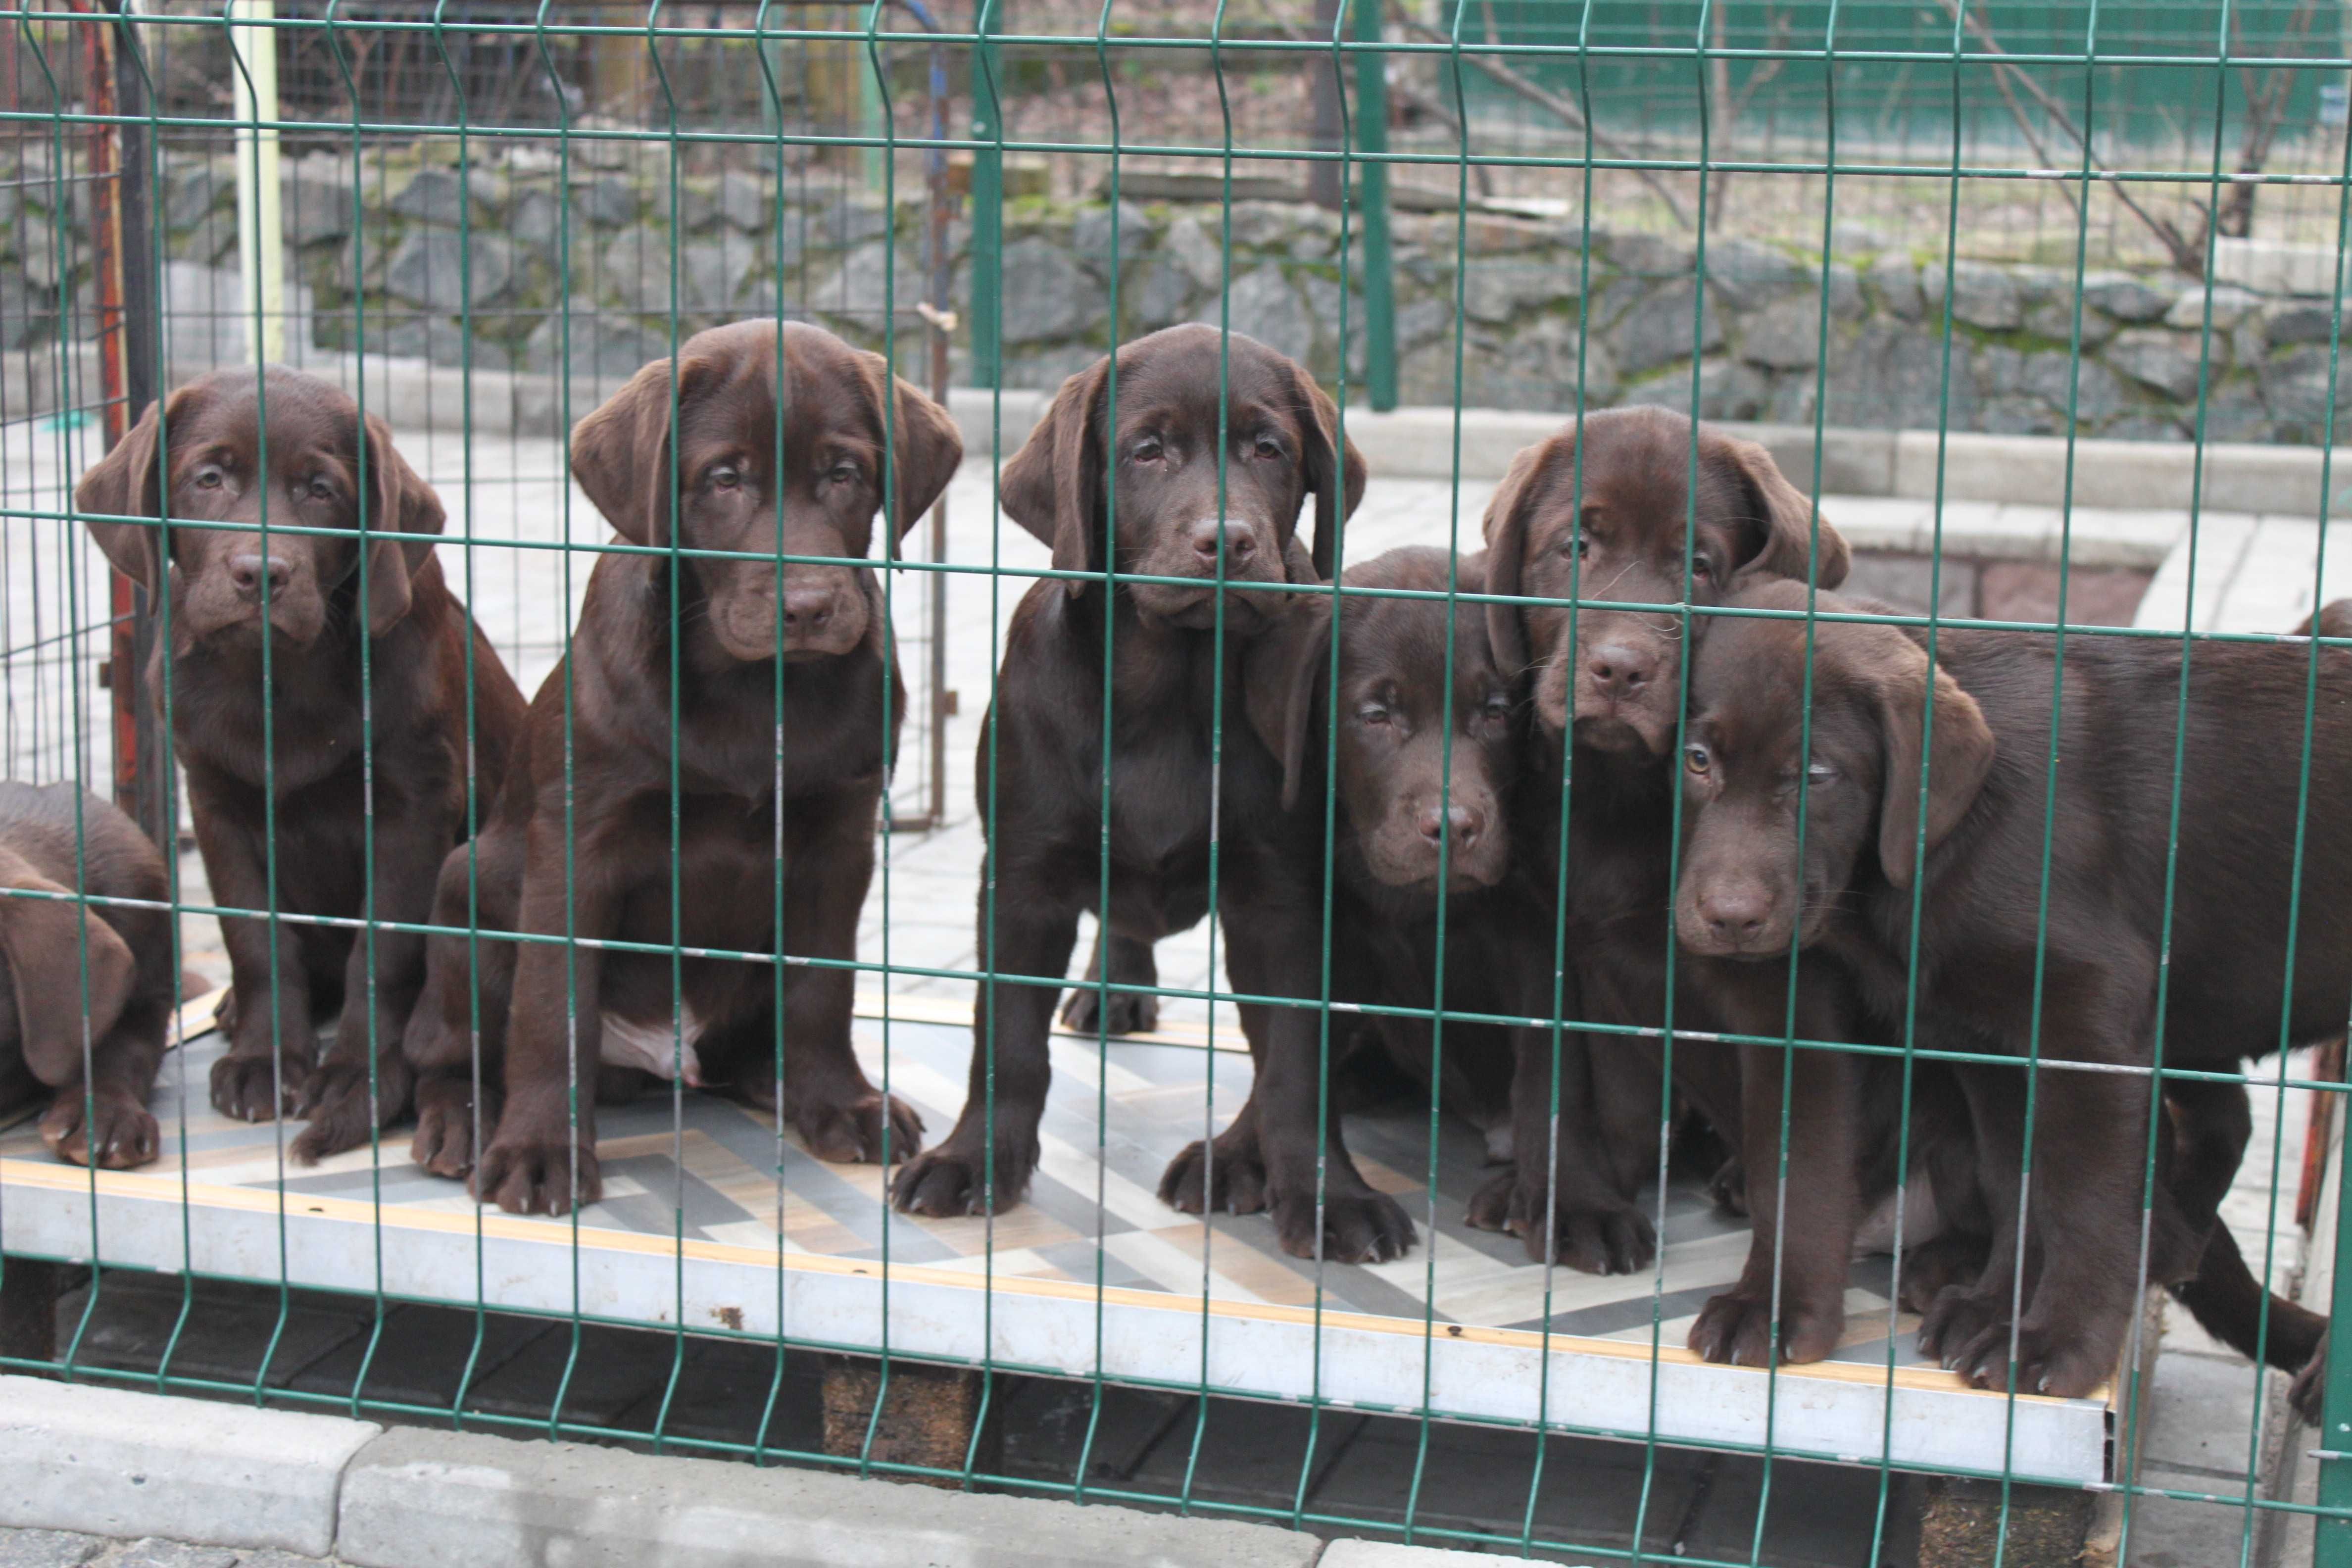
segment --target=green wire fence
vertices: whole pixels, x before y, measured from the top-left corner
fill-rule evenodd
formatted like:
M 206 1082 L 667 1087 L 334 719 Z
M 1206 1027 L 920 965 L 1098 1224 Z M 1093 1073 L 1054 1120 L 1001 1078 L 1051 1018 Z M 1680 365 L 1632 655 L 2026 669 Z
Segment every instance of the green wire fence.
M 1675 1055 L 1729 1042 L 1846 1052 L 1901 1071 L 1897 1171 L 1921 1071 L 2017 1059 L 1948 1047 L 1914 983 L 1890 1040 L 1810 1039 L 1795 1005 L 1777 1035 L 1583 1014 L 1564 857 L 1534 871 L 1550 903 L 1549 1012 L 1495 1010 L 1442 959 L 1428 1006 L 1334 997 L 1336 794 L 1303 813 L 1323 843 L 1321 970 L 1310 1002 L 1233 982 L 1213 919 L 1159 946 L 1157 971 L 1067 976 L 1033 1190 L 1001 1212 L 943 1221 L 896 1213 L 877 1166 L 818 1161 L 769 1110 L 688 1090 L 606 1108 L 604 1202 L 556 1220 L 504 1215 L 408 1158 L 404 1125 L 305 1166 L 294 1128 L 215 1115 L 205 1085 L 224 916 L 767 966 L 775 1018 L 795 982 L 845 972 L 868 1077 L 923 1110 L 935 1143 L 961 1108 L 975 984 L 988 1007 L 1035 978 L 998 968 L 998 889 L 982 861 L 1005 763 L 992 698 L 1022 594 L 1190 582 L 1055 565 L 1000 509 L 1003 468 L 1057 387 L 1154 330 L 1200 321 L 1303 363 L 1372 476 L 1331 583 L 1295 592 L 1341 623 L 1386 601 L 1442 605 L 1451 649 L 1496 604 L 1672 616 L 1684 647 L 1708 621 L 1793 616 L 1803 623 L 1808 752 L 1821 636 L 1858 623 L 2179 649 L 2164 932 L 2187 817 L 2185 721 L 2199 650 L 2273 641 L 2347 592 L 2333 535 L 2347 225 L 2352 222 L 2342 9 L 2315 0 L 2040 6 L 1319 0 L 108 0 L 0 9 L 0 761 L 7 777 L 111 795 L 165 851 L 182 1005 L 153 1103 L 163 1156 L 142 1171 L 87 1172 L 49 1159 L 32 1121 L 46 1107 L 0 1107 L 0 1367 L 222 1397 L 1254 1519 L 1564 1562 L 2352 1561 L 2352 1368 L 2328 1367 L 2317 1434 L 2282 1415 L 2284 1380 L 2238 1362 L 2185 1392 L 2177 1341 L 2138 1320 L 2104 1394 L 2069 1401 L 1975 1389 L 1920 1360 L 1897 1289 L 1906 1250 L 1855 1264 L 1848 1342 L 1832 1360 L 1769 1369 L 1715 1367 L 1681 1349 L 1687 1320 L 1736 1274 L 1747 1228 L 1708 1193 Z M 451 587 L 528 696 L 561 665 L 595 562 L 650 556 L 670 579 L 725 552 L 610 540 L 564 437 L 640 368 L 736 320 L 811 321 L 930 393 L 961 429 L 966 456 L 921 533 L 885 534 L 871 558 L 906 689 L 886 695 L 898 739 L 854 958 L 710 950 L 693 942 L 677 827 L 688 767 L 670 716 L 667 942 L 520 935 L 470 920 L 226 906 L 205 882 L 173 760 L 172 610 L 107 571 L 72 486 L 160 395 L 265 356 L 342 385 L 437 490 Z M 1702 592 L 1629 606 L 1574 569 L 1565 598 L 1482 591 L 1479 517 L 1518 451 L 1612 406 L 1666 408 L 1759 438 L 1807 498 L 1817 562 L 1838 529 L 1856 549 L 1857 611 L 1725 609 Z M 1503 1029 L 1540 1036 L 1550 1061 L 1654 1050 L 1657 1259 L 1616 1279 L 1460 1221 L 1486 1173 L 1447 1065 Z M 1307 1005 L 1317 1015 L 1320 1123 L 1415 1215 L 1419 1254 L 1376 1266 L 1281 1251 L 1265 1215 L 1177 1215 L 1154 1195 L 1170 1154 L 1217 1131 L 1246 1098 L 1242 1019 Z M 2160 1023 L 2137 1211 L 2156 1208 L 2168 1085 L 2235 1089 L 2257 1132 L 2228 1211 L 2254 1276 L 2318 1311 L 2352 1233 L 2341 1224 L 2341 1039 L 2239 1072 L 2165 1067 Z M 2324 643 L 2303 637 L 2297 838 L 2340 806 L 2310 787 Z M 1366 1087 L 1358 1038 L 1386 1023 L 1428 1042 L 1427 1083 Z M 1391 545 L 1454 556 L 1442 588 L 1339 580 Z M 2041 1055 L 2053 826 L 2045 820 L 2026 1148 L 2051 1078 Z M 1090 905 L 1112 903 L 1113 771 L 1087 761 L 1105 847 Z M 1211 755 L 1256 743 L 1221 683 L 1206 714 Z M 2291 923 L 2336 889 L 2300 875 L 2274 891 Z M 1226 574 L 1203 637 L 1238 649 Z M 779 769 L 793 751 L 782 659 L 773 693 Z M 1552 775 L 1561 843 L 1582 783 Z M 1794 782 L 1799 855 L 1811 830 L 1810 773 Z M 2188 1462 L 2168 1444 L 2192 1422 L 2207 1440 Z M 1209 904 L 1227 871 L 1221 838 L 1205 867 Z

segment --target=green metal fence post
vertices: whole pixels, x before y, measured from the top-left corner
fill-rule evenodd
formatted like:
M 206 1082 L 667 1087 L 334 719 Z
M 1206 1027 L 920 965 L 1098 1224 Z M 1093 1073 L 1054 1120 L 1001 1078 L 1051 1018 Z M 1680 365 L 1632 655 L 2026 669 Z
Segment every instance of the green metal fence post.
M 973 77 L 974 139 L 997 144 L 975 149 L 971 181 L 971 225 L 970 299 L 971 378 L 975 386 L 1002 386 L 1001 265 L 1003 244 L 1003 112 L 998 96 L 999 59 L 991 27 L 992 6 L 982 5 L 977 25 L 979 38 Z
M 1399 397 L 1395 321 L 1395 298 L 1387 173 L 1386 53 L 1367 51 L 1358 53 L 1355 64 L 1358 107 L 1354 119 L 1359 152 L 1363 157 L 1360 204 L 1363 226 L 1366 353 L 1365 379 L 1371 408 L 1384 412 L 1397 407 Z M 1358 42 L 1377 45 L 1381 41 L 1381 0 L 1354 0 L 1354 25 Z

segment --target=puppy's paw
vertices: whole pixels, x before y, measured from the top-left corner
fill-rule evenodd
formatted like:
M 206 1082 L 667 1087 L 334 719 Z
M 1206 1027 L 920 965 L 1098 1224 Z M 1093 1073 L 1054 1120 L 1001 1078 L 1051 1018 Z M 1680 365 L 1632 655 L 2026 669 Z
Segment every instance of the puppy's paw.
M 560 1128 L 553 1138 L 508 1137 L 504 1131 L 483 1151 L 471 1184 L 475 1197 L 511 1214 L 561 1215 L 598 1202 L 602 1196 L 600 1166 L 594 1149 L 573 1143 Z
M 1718 1166 L 1708 1184 L 1709 1194 L 1717 1209 L 1733 1215 L 1746 1217 L 1749 1213 L 1747 1180 L 1744 1163 L 1738 1156 L 1732 1156 Z
M 1953 1233 L 1905 1250 L 1901 1264 L 1900 1305 L 1906 1310 L 1927 1314 L 1947 1289 L 1963 1289 L 1974 1284 L 1987 1262 L 1988 1247 L 1984 1237 Z
M 1960 1371 L 1962 1349 L 1975 1343 L 1997 1327 L 2004 1332 L 2008 1320 L 2007 1289 L 1981 1279 L 1969 1286 L 1948 1286 L 1934 1298 L 1924 1312 L 1917 1337 L 1920 1352 L 1948 1370 Z
M 236 1120 L 255 1122 L 274 1120 L 283 1114 L 291 1114 L 300 1100 L 311 1069 L 309 1061 L 288 1054 L 281 1066 L 268 1054 L 244 1055 L 233 1053 L 215 1061 L 211 1075 L 211 1100 L 215 1111 Z
M 1771 1364 L 1771 1303 L 1769 1295 L 1759 1297 L 1741 1287 L 1710 1299 L 1694 1323 L 1687 1339 L 1688 1347 L 1709 1362 L 1759 1367 Z M 1810 1306 L 1785 1299 L 1781 1304 L 1780 1342 L 1784 1363 L 1804 1363 L 1822 1360 L 1835 1349 L 1843 1331 L 1843 1308 Z
M 1465 1221 L 1475 1228 L 1505 1231 L 1520 1237 L 1533 1262 L 1558 1261 L 1578 1271 L 1600 1275 L 1628 1274 L 1647 1267 L 1655 1258 L 1655 1234 L 1650 1220 L 1634 1205 L 1608 1193 L 1579 1190 L 1562 1193 L 1549 1203 L 1542 1183 L 1524 1184 L 1516 1170 L 1497 1173 L 1473 1197 Z
M 413 1082 L 405 1065 L 394 1056 L 381 1059 L 372 1091 L 368 1064 L 331 1060 L 320 1064 L 308 1078 L 296 1113 L 309 1118 L 309 1122 L 289 1151 L 298 1163 L 308 1164 L 366 1143 L 373 1131 L 398 1120 L 407 1110 Z
M 1316 1205 L 1312 1189 L 1294 1198 L 1275 1196 L 1271 1207 L 1281 1247 L 1290 1255 L 1311 1259 L 1317 1256 L 1319 1237 L 1322 1255 L 1328 1261 L 1355 1264 L 1386 1262 L 1403 1256 L 1413 1244 L 1416 1229 L 1402 1206 L 1387 1195 L 1368 1189 L 1324 1194 L 1321 1228 L 1316 1225 Z
M 2074 1324 L 2044 1327 L 2020 1321 L 2015 1337 L 2015 1393 L 2065 1398 L 2083 1397 L 2105 1385 L 2116 1366 L 2118 1347 L 2098 1333 L 2083 1331 L 2096 1325 Z M 1976 1388 L 2005 1392 L 2011 1387 L 2011 1333 L 2005 1321 L 1990 1326 L 1958 1353 L 1956 1370 Z
M 1152 1033 L 1158 1023 L 1157 996 L 1115 992 L 1111 994 L 1107 1013 L 1100 1010 L 1101 994 L 1093 986 L 1081 984 L 1071 992 L 1061 1011 L 1062 1023 L 1070 1032 L 1085 1035 L 1099 1033 L 1114 1036 Z M 1097 1017 L 1104 1019 L 1098 1032 Z
M 898 1099 L 870 1090 L 844 1102 L 796 1104 L 791 1118 L 804 1144 L 818 1159 L 835 1163 L 894 1163 L 913 1158 L 920 1150 L 924 1124 L 919 1115 Z M 887 1128 L 887 1152 L 884 1134 Z
M 1687 1335 L 1687 1347 L 1710 1363 L 1761 1367 L 1770 1364 L 1770 1301 L 1755 1300 L 1737 1289 L 1711 1298 L 1702 1309 Z
M 2328 1360 L 2328 1340 L 2324 1336 L 2311 1358 L 2293 1380 L 2288 1395 L 2291 1409 L 2305 1423 L 2315 1426 L 2320 1426 Z
M 1239 1215 L 1262 1212 L 1266 1203 L 1266 1176 L 1256 1140 L 1245 1125 L 1236 1124 L 1209 1142 L 1194 1141 L 1168 1165 L 1158 1188 L 1160 1200 L 1181 1212 L 1197 1215 L 1213 1211 Z
M 476 1148 L 475 1103 L 470 1084 L 462 1079 L 437 1079 L 420 1085 L 417 1091 L 417 1124 L 411 1146 L 412 1162 L 434 1175 L 463 1179 L 474 1168 Z M 495 1109 L 484 1106 L 481 1133 L 486 1140 L 496 1132 Z
M 933 1150 L 920 1152 L 902 1165 L 891 1186 L 892 1202 L 900 1212 L 940 1218 L 1002 1212 L 1017 1205 L 1025 1194 L 1038 1155 L 1034 1136 L 1017 1141 L 1008 1135 L 997 1139 L 992 1165 L 985 1142 L 959 1130 Z
M 135 1168 L 155 1161 L 160 1150 L 160 1130 L 156 1120 L 142 1105 L 121 1089 L 100 1089 L 87 1104 L 83 1090 L 78 1087 L 62 1092 L 39 1122 L 40 1136 L 54 1156 L 66 1163 L 120 1170 Z

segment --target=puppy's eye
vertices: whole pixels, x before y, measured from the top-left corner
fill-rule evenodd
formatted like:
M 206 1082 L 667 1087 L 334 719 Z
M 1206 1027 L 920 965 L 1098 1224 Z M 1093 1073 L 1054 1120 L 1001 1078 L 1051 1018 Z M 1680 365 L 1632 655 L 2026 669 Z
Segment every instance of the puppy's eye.
M 331 501 L 336 499 L 336 491 L 331 482 L 322 477 L 314 477 L 307 483 L 306 493 L 310 499 L 324 501 Z
M 1498 693 L 1488 697 L 1482 705 L 1481 714 L 1486 721 L 1497 722 L 1507 721 L 1511 713 L 1512 704 L 1508 697 Z
M 1146 437 L 1137 442 L 1131 450 L 1130 457 L 1133 461 L 1142 463 L 1158 462 L 1163 455 L 1162 444 L 1158 437 Z
M 1588 555 L 1591 548 L 1591 537 L 1587 531 L 1580 527 L 1561 544 L 1562 553 L 1580 559 Z
M 1386 726 L 1391 721 L 1389 709 L 1380 703 L 1366 703 L 1357 710 L 1358 722 L 1370 726 Z
M 732 465 L 722 464 L 712 468 L 709 474 L 709 481 L 713 489 L 722 491 L 730 491 L 740 487 L 741 480 L 740 471 Z
M 1259 437 L 1255 443 L 1255 454 L 1259 459 L 1271 461 L 1282 458 L 1284 453 L 1280 444 L 1270 437 Z
M 1695 558 L 1691 564 L 1690 570 L 1693 582 L 1698 584 L 1711 584 L 1714 580 L 1714 570 L 1710 563 L 1703 556 Z
M 193 481 L 197 488 L 206 489 L 220 489 L 226 481 L 226 474 L 218 465 L 206 464 L 198 468 L 193 476 Z
M 1713 758 L 1707 747 L 1700 743 L 1691 743 L 1685 748 L 1685 766 L 1692 774 L 1703 776 L 1708 774 L 1711 769 Z
M 1822 763 L 1814 763 L 1807 769 L 1807 782 L 1811 787 L 1817 788 L 1834 784 L 1839 777 L 1837 771 L 1830 765 Z

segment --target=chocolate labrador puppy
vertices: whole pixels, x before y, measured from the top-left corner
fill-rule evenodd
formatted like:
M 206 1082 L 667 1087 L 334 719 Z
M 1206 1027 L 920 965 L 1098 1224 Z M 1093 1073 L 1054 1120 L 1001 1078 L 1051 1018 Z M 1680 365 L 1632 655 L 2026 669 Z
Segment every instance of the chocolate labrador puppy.
M 1531 674 L 1540 772 L 1524 795 L 1523 851 L 1549 885 L 1567 855 L 1568 1016 L 1658 1030 L 1667 1022 L 1675 739 L 1681 709 L 1685 617 L 1670 609 L 1612 606 L 1717 605 L 1732 584 L 1768 576 L 1843 582 L 1850 556 L 1843 539 L 1759 447 L 1663 409 L 1644 407 L 1592 414 L 1517 457 L 1485 513 L 1491 592 L 1525 600 L 1489 605 L 1490 640 L 1505 669 Z M 1654 1229 L 1632 1196 L 1656 1164 L 1660 1051 L 1650 1040 L 1598 1035 L 1570 1040 L 1562 1053 L 1557 1180 L 1522 1157 L 1507 1206 L 1534 1255 L 1596 1272 L 1629 1272 L 1654 1257 Z M 1678 1040 L 1674 1055 L 1677 1083 L 1728 1141 L 1738 1139 L 1738 1082 L 1727 1053 Z M 1686 983 L 1675 986 L 1672 1012 L 1678 1031 L 1720 1027 L 1704 995 Z M 1524 1116 L 1549 1104 L 1549 1068 L 1529 1074 Z M 1692 638 L 1707 636 L 1706 616 L 1688 620 Z M 1551 1238 L 1536 1220 L 1549 1210 L 1556 1216 Z
M 2054 639 L 2039 634 L 1946 628 L 1934 666 L 1918 641 L 1888 626 L 1815 624 L 1811 752 L 1801 755 L 1807 628 L 1803 619 L 1738 619 L 1715 627 L 1695 658 L 1685 775 L 1690 837 L 1675 907 L 1677 933 L 1693 952 L 1778 977 L 1792 942 L 1805 951 L 1800 993 L 1841 994 L 1882 1026 L 1905 1019 L 1915 984 L 1919 1042 L 1942 1048 L 2038 1055 L 2035 1168 L 2026 1219 L 2025 1310 L 2011 1323 L 2025 1091 L 2020 1074 L 1986 1067 L 1963 1075 L 1995 1228 L 1988 1266 L 1974 1283 L 1944 1290 L 1922 1327 L 1922 1345 L 1983 1386 L 2005 1384 L 2015 1332 L 2017 1388 L 2059 1395 L 2087 1394 L 2113 1373 L 2138 1292 L 2149 1089 L 2136 1072 L 2065 1070 L 2064 1063 L 2145 1069 L 2160 1037 L 2167 1067 L 2233 1071 L 2242 1059 L 2339 1033 L 2352 984 L 2352 915 L 2326 899 L 2302 899 L 2291 973 L 2287 944 L 2300 822 L 2303 887 L 2332 888 L 2352 874 L 2352 818 L 2316 806 L 2352 788 L 2352 652 L 2318 649 L 2308 813 L 2301 810 L 2301 768 L 2245 762 L 2303 756 L 2309 646 L 2200 643 L 2189 659 L 2175 870 L 2168 854 L 2182 648 L 2173 641 L 2070 637 L 2060 685 Z M 2159 1283 L 2194 1278 L 2208 1239 L 2159 1172 L 2146 1277 Z M 1740 608 L 1801 613 L 1801 587 L 1759 583 L 1730 601 Z M 1826 1184 L 1791 1175 L 1790 1215 Z
M 1510 681 L 1492 660 L 1481 612 L 1438 598 L 1341 597 L 1338 687 L 1331 685 L 1331 603 L 1317 595 L 1250 648 L 1244 662 L 1248 721 L 1282 765 L 1282 812 L 1234 823 L 1226 836 L 1228 963 L 1236 990 L 1320 1003 L 1326 883 L 1329 887 L 1329 997 L 1335 1002 L 1531 1016 L 1543 979 L 1549 922 L 1539 897 L 1514 878 L 1508 798 L 1521 770 L 1522 728 Z M 1242 1006 L 1257 1072 L 1251 1097 L 1223 1133 L 1183 1151 L 1162 1176 L 1160 1197 L 1184 1212 L 1270 1210 L 1286 1251 L 1315 1256 L 1316 1152 L 1324 1061 L 1339 1065 L 1349 1043 L 1339 1021 L 1327 1048 L 1316 1006 Z M 1373 1028 L 1385 1050 L 1424 1085 L 1443 1081 L 1442 1103 L 1501 1139 L 1508 1139 L 1512 1047 L 1495 1026 L 1376 1016 Z M 1337 1103 L 1329 1104 L 1324 1255 L 1345 1261 L 1378 1261 L 1402 1255 L 1415 1234 L 1402 1206 L 1370 1186 L 1347 1155 Z M 1481 592 L 1484 561 L 1407 546 L 1348 570 L 1346 586 L 1433 594 Z M 1442 971 L 1437 937 L 1441 901 L 1447 916 Z M 1330 801 L 1328 879 L 1325 854 L 1327 797 Z
M 416 1162 L 444 1175 L 472 1170 L 475 1194 L 510 1212 L 561 1214 L 601 1197 L 593 1099 L 627 1093 L 648 1073 L 738 1091 L 782 1113 L 822 1159 L 881 1162 L 914 1153 L 922 1126 L 911 1110 L 872 1088 L 851 1050 L 852 973 L 830 966 L 780 973 L 781 956 L 855 960 L 857 921 L 873 868 L 878 805 L 905 705 L 878 583 L 866 562 L 875 517 L 887 506 L 895 540 L 930 507 L 961 460 L 961 441 L 949 414 L 867 353 L 812 325 L 760 321 L 710 329 L 646 368 L 572 432 L 576 479 L 625 542 L 652 552 L 605 554 L 593 569 L 568 656 L 538 691 L 509 779 L 477 847 L 452 852 L 442 870 L 436 921 L 570 939 L 523 944 L 436 938 L 428 989 L 406 1043 L 419 1077 Z M 681 945 L 766 961 L 612 951 L 572 942 Z M 477 1158 L 472 1040 L 478 1008 L 486 1143 Z M 777 567 L 778 553 L 827 559 Z
M 168 626 L 146 677 L 158 701 L 168 676 L 172 733 L 214 900 L 252 913 L 221 919 L 233 972 L 229 1052 L 214 1066 L 211 1100 L 222 1114 L 255 1121 L 290 1112 L 311 1118 L 291 1150 L 303 1162 L 354 1147 L 408 1109 L 410 1085 L 398 1046 L 424 974 L 423 938 L 279 916 L 420 923 L 432 912 L 435 870 L 468 829 L 469 779 L 486 810 L 522 717 L 521 697 L 497 656 L 446 587 L 432 544 L 445 520 L 439 499 L 396 452 L 386 427 L 329 382 L 276 366 L 208 374 L 157 405 L 79 482 L 75 501 L 106 555 L 158 605 L 169 575 Z M 315 1024 L 337 1018 L 331 1048 L 319 1058 Z M 169 494 L 169 574 L 161 525 L 130 519 L 162 519 Z
M 0 1111 L 46 1090 L 55 1096 L 38 1128 L 50 1151 L 67 1162 L 122 1170 L 151 1163 L 158 1154 L 158 1128 L 147 1102 L 161 1059 L 174 992 L 169 915 L 164 910 L 70 901 L 74 896 L 160 903 L 168 897 L 164 866 L 153 845 L 129 816 L 101 798 L 67 784 L 37 785 L 0 784 Z
M 978 796 L 989 836 L 977 946 L 983 969 L 1022 978 L 981 985 L 968 1098 L 954 1131 L 898 1173 L 893 1197 L 908 1212 L 956 1215 L 1011 1205 L 1028 1189 L 1049 1072 L 1047 1033 L 1084 910 L 1097 906 L 1104 855 L 1109 856 L 1109 930 L 1133 953 L 1207 914 L 1213 826 L 1258 819 L 1280 811 L 1281 769 L 1243 721 L 1242 656 L 1295 607 L 1279 585 L 1319 584 L 1364 482 L 1360 457 L 1338 438 L 1336 409 L 1298 364 L 1238 334 L 1223 356 L 1229 393 L 1221 398 L 1220 332 L 1193 324 L 1147 335 L 1118 350 L 1115 425 L 1109 359 L 1070 379 L 1001 479 L 1006 513 L 1052 544 L 1057 577 L 1035 583 L 1017 607 L 977 758 Z M 1316 511 L 1312 552 L 1294 542 L 1299 514 L 1311 496 Z M 1154 581 L 1103 581 L 1105 568 Z M 1105 768 L 1111 775 L 1108 821 L 1103 813 Z

